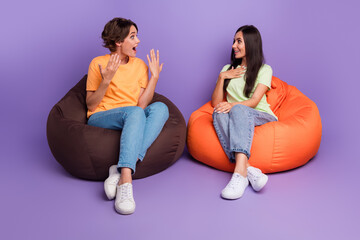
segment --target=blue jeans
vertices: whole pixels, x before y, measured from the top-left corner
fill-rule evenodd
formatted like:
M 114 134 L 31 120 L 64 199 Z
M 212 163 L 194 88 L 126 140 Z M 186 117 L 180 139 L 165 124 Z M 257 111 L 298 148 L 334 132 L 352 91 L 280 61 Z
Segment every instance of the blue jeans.
M 230 113 L 213 113 L 213 124 L 218 137 L 223 148 L 230 161 L 233 162 L 235 161 L 235 152 L 240 152 L 245 154 L 250 159 L 250 151 L 252 143 L 254 132 L 255 126 L 259 126 L 264 124 L 268 122 L 277 121 L 275 117 L 267 113 L 256 110 L 250 107 L 245 106 L 241 104 L 238 104 L 231 108 Z
M 88 124 L 93 126 L 115 130 L 122 130 L 120 142 L 120 151 L 118 165 L 117 163 L 118 168 L 126 167 L 132 169 L 133 173 L 135 173 L 136 164 L 138 159 L 142 162 L 147 150 L 159 135 L 163 127 L 169 116 L 169 112 L 167 106 L 161 102 L 156 102 L 143 109 L 137 106 L 121 107 L 105 111 L 94 113 L 88 120 Z

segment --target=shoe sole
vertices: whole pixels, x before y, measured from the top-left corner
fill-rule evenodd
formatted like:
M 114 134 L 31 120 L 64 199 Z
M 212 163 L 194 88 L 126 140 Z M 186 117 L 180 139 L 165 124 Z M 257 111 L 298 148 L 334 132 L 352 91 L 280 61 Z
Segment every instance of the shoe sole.
M 233 197 L 224 196 L 222 193 L 221 196 L 223 199 L 230 200 L 235 200 L 240 198 L 244 195 L 242 194 L 239 196 L 234 196 L 236 197 L 232 196 Z
M 111 166 L 109 170 L 109 174 L 108 178 L 104 181 L 104 190 L 105 194 L 109 200 L 111 200 L 115 199 L 116 195 L 116 190 L 114 196 L 109 196 L 106 190 L 106 182 L 109 178 L 109 177 L 113 175 L 111 172 L 112 172 L 111 168 L 113 168 L 113 166 Z M 114 171 L 116 170 L 112 170 Z M 116 189 L 116 186 L 115 187 Z
M 118 209 L 115 205 L 115 208 L 116 212 L 123 215 L 127 215 L 131 214 L 135 212 L 135 206 L 133 210 L 123 211 L 125 210 Z
M 224 199 L 231 200 L 235 200 L 241 198 L 245 192 L 245 191 L 248 186 L 249 185 L 247 185 L 244 190 L 240 195 L 226 196 L 226 194 L 221 193 L 221 197 Z
M 104 186 L 104 190 L 105 194 L 109 200 L 111 200 L 115 199 L 116 194 L 116 190 L 115 192 L 115 195 L 113 196 L 109 196 L 106 190 L 106 181 L 105 179 Z

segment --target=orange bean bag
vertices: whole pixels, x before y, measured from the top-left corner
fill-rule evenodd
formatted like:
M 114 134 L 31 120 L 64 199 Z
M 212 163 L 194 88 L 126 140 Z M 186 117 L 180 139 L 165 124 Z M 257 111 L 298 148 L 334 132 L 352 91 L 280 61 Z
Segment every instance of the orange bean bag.
M 320 145 L 322 130 L 321 118 L 316 104 L 303 94 L 296 87 L 291 86 L 277 78 L 273 76 L 272 80 L 271 89 L 267 93 L 267 98 L 272 110 L 278 118 L 278 122 L 271 122 L 255 128 L 249 163 L 266 173 L 270 173 L 288 170 L 301 166 L 308 162 L 317 152 Z M 189 153 L 197 160 L 205 164 L 224 171 L 233 172 L 235 164 L 230 162 L 222 148 L 215 131 L 212 118 L 213 108 L 210 101 L 191 114 L 188 124 L 187 144 Z

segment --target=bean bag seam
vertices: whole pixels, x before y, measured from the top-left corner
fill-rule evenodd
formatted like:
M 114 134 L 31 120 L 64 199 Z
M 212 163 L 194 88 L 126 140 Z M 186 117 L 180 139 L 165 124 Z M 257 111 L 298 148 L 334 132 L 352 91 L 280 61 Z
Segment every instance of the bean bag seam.
M 84 131 L 82 131 L 81 133 L 83 137 L 83 138 L 86 142 L 85 149 L 86 147 L 86 152 L 89 153 L 89 158 L 91 163 L 92 170 L 96 177 L 97 178 L 99 178 L 97 171 L 95 171 L 93 156 L 91 154 L 90 155 L 91 151 L 89 151 L 88 142 L 86 138 L 85 137 Z M 84 127 L 85 128 L 87 128 L 87 126 L 90 126 L 86 123 Z

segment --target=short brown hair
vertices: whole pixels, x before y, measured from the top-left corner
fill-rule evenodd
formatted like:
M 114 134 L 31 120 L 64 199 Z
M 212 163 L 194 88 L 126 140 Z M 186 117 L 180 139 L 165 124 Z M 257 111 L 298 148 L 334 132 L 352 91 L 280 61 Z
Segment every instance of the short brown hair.
M 119 18 L 114 18 L 106 24 L 103 31 L 101 36 L 104 42 L 103 46 L 108 49 L 112 52 L 116 51 L 116 43 L 124 41 L 124 39 L 128 36 L 130 29 L 131 26 L 134 26 L 138 31 L 137 25 L 129 19 Z

